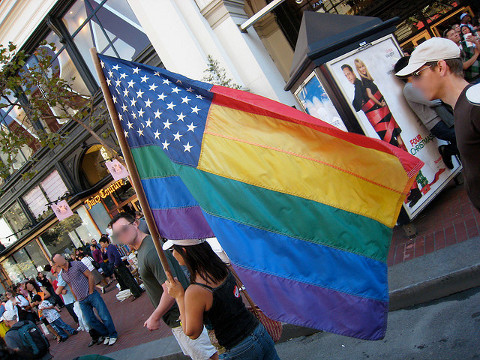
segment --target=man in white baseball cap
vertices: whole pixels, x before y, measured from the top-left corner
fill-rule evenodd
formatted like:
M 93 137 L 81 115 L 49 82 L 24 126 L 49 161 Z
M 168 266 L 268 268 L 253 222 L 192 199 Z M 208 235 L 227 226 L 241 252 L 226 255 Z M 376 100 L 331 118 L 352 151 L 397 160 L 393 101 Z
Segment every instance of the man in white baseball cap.
M 396 73 L 397 77 L 412 76 L 414 86 L 420 89 L 428 100 L 439 99 L 452 106 L 454 113 L 455 129 L 458 147 L 464 171 L 465 183 L 469 197 L 476 208 L 480 211 L 480 163 L 478 159 L 480 151 L 480 84 L 471 85 L 463 78 L 463 65 L 460 56 L 460 51 L 456 44 L 450 40 L 441 38 L 432 38 L 419 45 L 412 53 L 408 65 Z

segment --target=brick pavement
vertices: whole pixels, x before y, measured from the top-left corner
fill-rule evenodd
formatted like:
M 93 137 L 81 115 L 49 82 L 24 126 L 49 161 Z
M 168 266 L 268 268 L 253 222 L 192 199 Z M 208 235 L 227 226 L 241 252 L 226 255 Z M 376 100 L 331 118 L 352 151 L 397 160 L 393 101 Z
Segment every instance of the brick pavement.
M 118 289 L 112 285 L 107 293 L 102 296 L 112 316 L 117 332 L 120 334 L 117 342 L 114 346 L 96 345 L 89 348 L 87 346 L 90 341 L 90 337 L 87 333 L 83 331 L 69 339 L 65 342 L 57 344 L 50 334 L 48 337 L 51 345 L 51 352 L 55 360 L 70 360 L 77 356 L 92 354 L 98 354 L 103 355 L 120 350 L 156 340 L 165 337 L 172 335 L 170 330 L 163 322 L 160 329 L 152 332 L 143 327 L 144 322 L 154 309 L 146 293 L 133 302 L 129 299 L 122 302 L 118 301 L 115 296 L 118 292 Z M 64 308 L 61 312 L 62 319 L 68 323 L 73 327 L 75 322 Z
M 463 185 L 456 186 L 452 180 L 447 186 L 423 211 L 413 222 L 417 229 L 416 236 L 409 238 L 401 227 L 395 227 L 387 263 L 390 266 L 415 258 L 463 241 L 478 236 L 480 231 L 480 214 L 473 206 L 469 200 Z

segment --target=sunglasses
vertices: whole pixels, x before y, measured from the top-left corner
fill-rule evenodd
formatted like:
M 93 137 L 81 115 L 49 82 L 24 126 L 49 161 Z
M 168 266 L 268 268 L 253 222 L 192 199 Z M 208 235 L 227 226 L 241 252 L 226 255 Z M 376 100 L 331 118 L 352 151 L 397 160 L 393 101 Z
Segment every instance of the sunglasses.
M 127 232 L 128 229 L 130 225 L 131 225 L 136 221 L 133 221 L 129 223 L 122 226 L 119 231 L 116 232 L 112 234 L 112 238 L 117 238 L 126 232 Z

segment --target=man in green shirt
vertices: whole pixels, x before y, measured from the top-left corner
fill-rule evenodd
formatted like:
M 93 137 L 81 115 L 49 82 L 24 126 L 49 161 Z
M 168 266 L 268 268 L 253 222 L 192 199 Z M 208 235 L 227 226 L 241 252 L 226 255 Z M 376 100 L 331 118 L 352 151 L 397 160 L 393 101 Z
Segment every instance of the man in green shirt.
M 149 297 L 155 309 L 148 319 L 145 321 L 144 326 L 151 331 L 159 329 L 162 320 L 170 327 L 184 354 L 196 360 L 214 359 L 218 359 L 218 355 L 215 348 L 211 344 L 205 328 L 202 333 L 197 339 L 193 340 L 184 334 L 179 319 L 179 310 L 174 298 L 169 295 L 165 283 L 167 278 L 162 266 L 152 238 L 148 235 L 139 229 L 139 221 L 135 219 L 132 215 L 125 213 L 119 213 L 110 222 L 113 232 L 114 239 L 137 250 L 137 254 L 139 273 L 142 279 Z M 186 289 L 189 283 L 180 266 L 171 253 L 167 251 L 166 256 L 170 266 L 173 276 L 177 278 Z

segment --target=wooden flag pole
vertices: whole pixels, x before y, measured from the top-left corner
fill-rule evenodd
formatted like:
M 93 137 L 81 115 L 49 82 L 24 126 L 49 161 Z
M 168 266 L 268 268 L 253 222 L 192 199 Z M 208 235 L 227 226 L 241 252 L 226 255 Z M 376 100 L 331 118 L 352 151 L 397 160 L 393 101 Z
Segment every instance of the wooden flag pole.
M 159 233 L 143 189 L 139 175 L 136 167 L 128 144 L 124 135 L 124 133 L 107 84 L 101 66 L 96 49 L 94 48 L 90 48 L 90 52 L 100 81 L 101 87 L 108 110 L 113 123 L 114 127 L 119 143 L 122 152 L 132 181 L 132 184 L 137 195 L 141 206 L 151 235 L 163 268 L 169 281 L 173 281 L 173 278 L 170 267 L 159 239 Z

